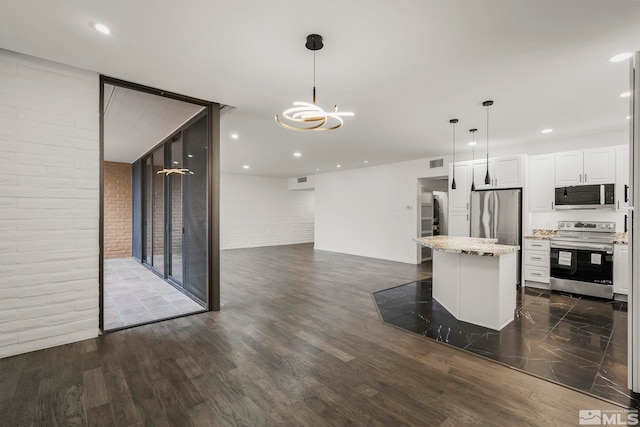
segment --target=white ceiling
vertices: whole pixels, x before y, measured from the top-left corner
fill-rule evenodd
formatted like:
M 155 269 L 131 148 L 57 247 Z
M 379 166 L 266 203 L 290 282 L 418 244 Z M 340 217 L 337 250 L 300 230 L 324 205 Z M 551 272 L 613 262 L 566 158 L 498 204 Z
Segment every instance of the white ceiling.
M 288 177 L 334 170 L 338 161 L 344 169 L 374 164 L 440 155 L 451 151 L 449 118 L 460 118 L 460 130 L 479 127 L 478 139 L 484 140 L 485 112 L 480 102 L 490 98 L 496 102 L 491 111 L 491 144 L 533 144 L 537 142 L 625 128 L 629 101 L 617 96 L 628 88 L 628 63 L 611 64 L 606 60 L 616 53 L 640 49 L 640 2 L 636 0 L 353 0 L 297 1 L 139 0 L 86 1 L 0 0 L 0 47 L 96 71 L 134 82 L 237 107 L 222 118 L 222 171 Z M 290 132 L 278 127 L 272 118 L 296 100 L 311 100 L 313 54 L 303 46 L 309 32 L 323 35 L 326 47 L 317 53 L 318 104 L 327 110 L 337 103 L 341 110 L 356 112 L 338 131 L 315 133 Z M 103 21 L 113 31 L 109 37 L 96 32 L 89 23 Z M 540 129 L 551 127 L 554 133 L 542 136 Z M 236 142 L 228 136 L 234 131 L 241 136 Z M 304 154 L 300 159 L 291 156 L 296 149 Z M 243 163 L 252 166 L 247 172 L 242 169 Z
M 110 85 L 105 85 L 104 96 L 105 111 L 104 128 L 104 160 L 116 162 L 132 163 L 138 159 L 156 145 L 170 136 L 179 128 L 205 108 L 204 107 L 138 91 Z

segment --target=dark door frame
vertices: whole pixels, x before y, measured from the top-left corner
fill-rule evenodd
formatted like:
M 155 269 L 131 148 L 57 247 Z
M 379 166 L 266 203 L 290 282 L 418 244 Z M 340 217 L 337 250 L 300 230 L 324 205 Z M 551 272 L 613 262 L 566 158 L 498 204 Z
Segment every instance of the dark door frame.
M 207 169 L 208 181 L 207 191 L 208 203 L 207 215 L 208 283 L 208 292 L 207 311 L 220 311 L 220 256 L 219 241 L 220 175 L 220 104 L 154 88 L 106 76 L 100 74 L 99 103 L 99 149 L 100 153 L 99 166 L 99 195 L 100 199 L 99 212 L 99 330 L 104 334 L 104 170 L 103 166 L 104 158 L 104 85 L 108 84 L 194 104 L 203 106 L 207 109 L 208 125 L 208 165 Z

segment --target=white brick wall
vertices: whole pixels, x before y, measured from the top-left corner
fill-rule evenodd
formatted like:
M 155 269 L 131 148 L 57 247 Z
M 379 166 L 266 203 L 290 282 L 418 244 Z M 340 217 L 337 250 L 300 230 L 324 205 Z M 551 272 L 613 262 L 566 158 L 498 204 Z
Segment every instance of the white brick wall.
M 25 352 L 94 337 L 98 335 L 98 297 L 99 133 L 99 85 L 98 74 L 7 51 L 0 50 L 0 358 Z
M 268 246 L 314 242 L 314 206 L 315 196 L 313 191 L 288 191 L 286 179 L 230 174 L 221 174 L 220 217 L 220 248 L 225 249 Z

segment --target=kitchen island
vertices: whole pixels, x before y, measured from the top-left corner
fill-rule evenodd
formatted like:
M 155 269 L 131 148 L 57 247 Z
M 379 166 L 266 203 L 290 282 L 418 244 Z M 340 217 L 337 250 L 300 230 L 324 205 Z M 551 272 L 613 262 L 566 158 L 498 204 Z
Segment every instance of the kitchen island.
M 517 255 L 520 247 L 516 246 L 496 244 L 497 239 L 489 239 L 451 236 L 418 237 L 415 242 L 433 249 L 433 277 L 432 281 L 433 297 L 455 317 L 460 320 L 499 331 L 513 320 L 516 303 L 516 287 Z

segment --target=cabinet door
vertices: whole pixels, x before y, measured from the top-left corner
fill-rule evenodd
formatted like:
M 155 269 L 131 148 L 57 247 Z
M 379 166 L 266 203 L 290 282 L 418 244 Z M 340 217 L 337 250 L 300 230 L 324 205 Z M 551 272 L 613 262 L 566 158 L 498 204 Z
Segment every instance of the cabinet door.
M 583 151 L 575 151 L 573 152 L 557 153 L 555 156 L 555 180 L 556 186 L 570 186 L 583 184 Z
M 612 147 L 604 147 L 604 148 L 585 150 L 583 159 L 584 165 L 584 172 L 583 183 L 588 184 L 609 184 L 615 182 L 615 149 Z
M 522 168 L 522 157 L 518 156 L 510 157 L 500 158 L 494 159 L 494 185 L 498 187 L 522 187 L 522 177 L 523 173 Z
M 485 184 L 485 179 L 487 171 L 487 162 L 486 158 L 481 160 L 476 160 L 473 169 L 473 176 L 475 180 L 475 185 L 477 190 L 483 189 L 487 189 L 492 187 L 495 179 L 494 172 L 494 161 L 490 159 L 489 164 L 490 184 Z M 471 183 L 468 184 L 471 186 Z
M 470 189 L 471 184 L 470 175 L 470 168 L 467 162 L 461 162 L 451 166 L 451 172 L 449 176 L 449 211 L 469 211 Z M 455 170 L 456 191 L 451 189 L 451 184 L 453 177 L 453 170 Z
M 614 268 L 613 283 L 614 293 L 628 295 L 629 279 L 629 272 L 628 247 L 624 245 L 615 245 L 614 250 Z
M 630 180 L 629 167 L 629 146 L 626 145 L 616 147 L 616 163 L 615 167 L 616 173 L 615 187 L 616 197 L 616 210 L 625 210 L 629 205 L 630 188 L 629 187 Z
M 448 235 L 453 236 L 459 236 L 470 237 L 470 231 L 469 212 L 458 211 L 456 212 L 450 212 L 449 219 L 448 229 L 449 229 Z
M 555 178 L 554 173 L 554 155 L 529 156 L 529 177 L 528 179 L 530 203 L 529 207 L 531 211 L 541 212 L 548 211 L 553 211 L 554 207 L 553 205 L 555 196 L 554 187 Z

